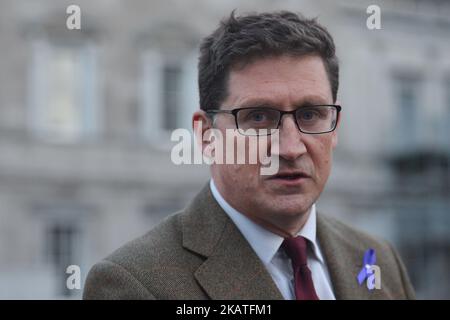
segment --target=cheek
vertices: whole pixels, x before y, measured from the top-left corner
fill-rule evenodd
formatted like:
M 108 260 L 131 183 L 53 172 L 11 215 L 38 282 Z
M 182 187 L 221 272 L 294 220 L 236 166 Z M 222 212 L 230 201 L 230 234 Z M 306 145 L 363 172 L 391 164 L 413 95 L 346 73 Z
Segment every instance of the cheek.
M 316 141 L 313 145 L 311 145 L 310 151 L 311 157 L 314 163 L 315 170 L 316 175 L 320 181 L 324 181 L 327 179 L 330 172 L 332 160 L 332 141 L 331 137 L 329 138 Z
M 222 174 L 223 179 L 228 181 L 230 186 L 236 189 L 247 188 L 255 184 L 258 178 L 259 169 L 260 168 L 256 165 L 241 164 L 243 165 L 222 165 L 221 176 Z
M 247 186 L 247 187 L 254 186 L 258 183 L 259 179 L 259 165 L 253 164 L 244 164 L 242 165 L 235 165 L 236 169 L 235 168 L 234 174 L 237 182 L 238 180 L 240 184 Z

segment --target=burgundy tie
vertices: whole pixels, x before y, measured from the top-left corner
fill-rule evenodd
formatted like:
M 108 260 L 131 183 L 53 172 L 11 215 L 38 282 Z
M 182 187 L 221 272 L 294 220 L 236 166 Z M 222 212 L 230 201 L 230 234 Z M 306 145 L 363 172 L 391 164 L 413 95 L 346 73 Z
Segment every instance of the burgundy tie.
M 310 271 L 307 265 L 307 240 L 303 237 L 299 236 L 297 237 L 292 237 L 284 239 L 282 246 L 291 260 L 294 273 L 295 289 L 296 300 L 319 300 L 314 287 Z

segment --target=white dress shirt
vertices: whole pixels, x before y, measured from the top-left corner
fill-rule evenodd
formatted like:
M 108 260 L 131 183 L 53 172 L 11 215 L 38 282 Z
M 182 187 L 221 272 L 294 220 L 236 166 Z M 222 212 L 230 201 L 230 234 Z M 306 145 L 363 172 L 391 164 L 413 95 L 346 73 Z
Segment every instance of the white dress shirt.
M 243 214 L 231 207 L 221 195 L 217 189 L 212 179 L 210 179 L 210 186 L 213 196 L 224 211 L 236 225 L 267 269 L 281 293 L 286 300 L 291 300 L 295 299 L 293 268 L 290 259 L 285 252 L 280 248 L 284 238 L 271 232 L 255 223 Z M 335 300 L 328 271 L 316 236 L 316 209 L 314 203 L 308 219 L 303 227 L 297 235 L 302 236 L 309 240 L 310 244 L 307 253 L 307 263 L 312 275 L 312 278 L 316 293 L 321 300 Z

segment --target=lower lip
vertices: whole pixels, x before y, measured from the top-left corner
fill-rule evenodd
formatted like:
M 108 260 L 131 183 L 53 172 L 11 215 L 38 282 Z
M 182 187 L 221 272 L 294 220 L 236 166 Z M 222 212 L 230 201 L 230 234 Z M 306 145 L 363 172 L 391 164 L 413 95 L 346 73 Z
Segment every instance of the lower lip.
M 298 186 L 305 182 L 308 178 L 306 177 L 300 177 L 293 179 L 275 178 L 271 178 L 267 181 L 271 181 L 279 185 L 285 186 L 292 187 Z

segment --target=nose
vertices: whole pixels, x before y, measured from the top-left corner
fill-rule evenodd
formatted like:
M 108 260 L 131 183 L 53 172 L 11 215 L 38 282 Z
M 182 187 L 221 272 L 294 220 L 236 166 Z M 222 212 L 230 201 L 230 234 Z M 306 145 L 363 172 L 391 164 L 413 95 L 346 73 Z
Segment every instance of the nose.
M 279 157 L 283 158 L 288 161 L 293 161 L 295 160 L 307 152 L 307 148 L 303 141 L 304 135 L 298 128 L 293 115 L 284 115 L 281 120 L 279 128 Z

